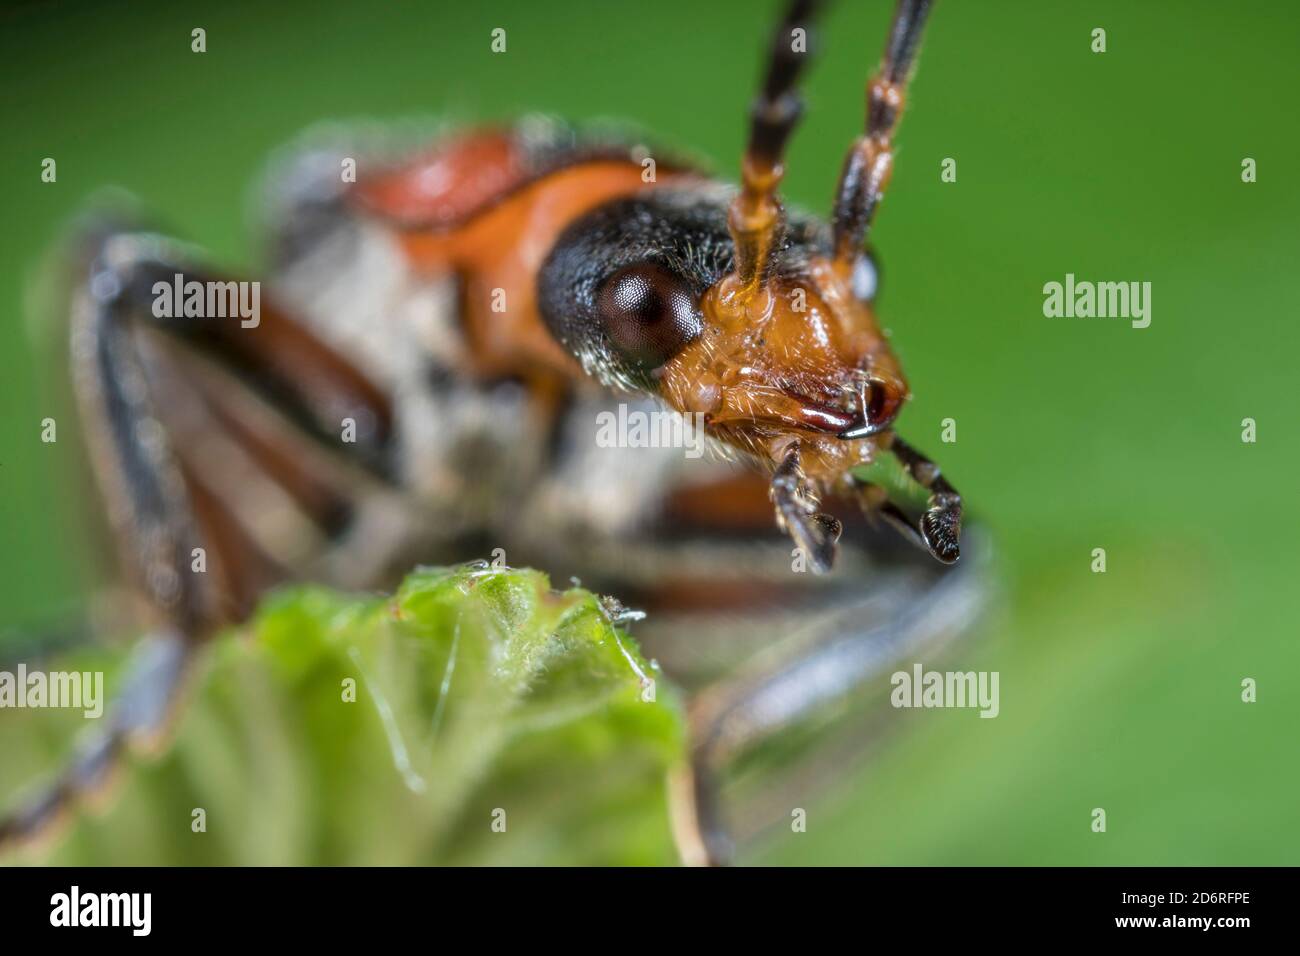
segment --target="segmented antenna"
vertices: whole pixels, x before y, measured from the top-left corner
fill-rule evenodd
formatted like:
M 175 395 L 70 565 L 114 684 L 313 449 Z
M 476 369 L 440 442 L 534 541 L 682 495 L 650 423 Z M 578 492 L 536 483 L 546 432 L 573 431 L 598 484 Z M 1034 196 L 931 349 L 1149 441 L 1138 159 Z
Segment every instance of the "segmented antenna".
M 893 162 L 892 140 L 904 106 L 905 93 L 931 0 L 900 0 L 895 12 L 881 68 L 867 86 L 865 135 L 857 139 L 846 156 L 839 183 L 833 213 L 835 261 L 842 266 L 850 267 L 863 246 L 877 207 L 889 180 Z
M 728 220 L 736 251 L 736 272 L 742 297 L 752 296 L 764 279 L 783 227 L 778 187 L 784 173 L 783 159 L 787 143 L 802 113 L 803 104 L 796 90 L 797 81 L 810 56 L 808 43 L 811 24 L 823 3 L 818 0 L 794 0 L 774 34 L 765 79 L 760 93 L 752 107 L 749 139 L 742 166 L 742 190 L 732 202 Z

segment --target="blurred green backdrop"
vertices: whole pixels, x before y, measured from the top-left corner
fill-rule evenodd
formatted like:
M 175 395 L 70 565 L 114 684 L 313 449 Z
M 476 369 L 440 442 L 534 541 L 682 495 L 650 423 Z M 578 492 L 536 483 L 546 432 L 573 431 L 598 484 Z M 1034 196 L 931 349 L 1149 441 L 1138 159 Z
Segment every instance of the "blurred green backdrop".
M 896 174 L 874 234 L 885 277 L 880 307 L 916 392 L 900 430 L 934 452 L 997 537 L 1008 601 L 965 666 L 1001 671 L 1001 717 L 982 721 L 969 711 L 913 711 L 865 770 L 809 817 L 808 832 L 777 840 L 767 859 L 784 862 L 1300 864 L 1300 685 L 1295 576 L 1296 377 L 1300 219 L 1295 112 L 1300 9 L 1284 2 L 938 2 L 901 134 Z M 42 445 L 39 421 L 67 405 L 64 362 L 43 352 L 25 321 L 24 299 L 42 254 L 87 197 L 110 183 L 137 193 L 172 228 L 232 266 L 254 268 L 247 226 L 249 189 L 271 149 L 319 119 L 442 114 L 469 121 L 543 110 L 575 118 L 628 118 L 701 155 L 733 179 L 762 48 L 779 4 L 742 2 L 386 3 L 24 3 L 0 13 L 0 116 L 10 139 L 0 158 L 6 227 L 0 235 L 0 542 L 0 623 L 18 629 L 75 605 L 87 587 L 85 484 L 72 430 Z M 863 82 L 879 57 L 891 3 L 841 3 L 827 16 L 823 54 L 807 83 L 808 115 L 792 146 L 786 198 L 816 210 L 827 210 L 844 147 L 861 127 Z M 1082 279 L 1151 281 L 1152 323 L 1043 317 L 1042 286 L 1070 272 Z M 507 28 L 508 53 L 489 52 L 489 32 Z M 958 442 L 940 446 L 940 421 L 957 420 Z M 43 157 L 58 159 L 57 184 L 39 181 Z M 1091 808 L 1107 809 L 1108 833 L 1090 832 Z M 1240 702 L 1242 678 L 1258 680 L 1258 703 Z M 190 53 L 192 28 L 206 28 L 208 53 Z M 940 182 L 943 158 L 957 159 L 957 183 Z M 1241 182 L 1244 157 L 1258 161 L 1258 183 Z M 1107 549 L 1107 573 L 1090 572 L 1095 547 Z M 1244 417 L 1258 421 L 1258 442 L 1242 443 Z M 1091 31 L 1107 30 L 1107 52 L 1091 52 Z

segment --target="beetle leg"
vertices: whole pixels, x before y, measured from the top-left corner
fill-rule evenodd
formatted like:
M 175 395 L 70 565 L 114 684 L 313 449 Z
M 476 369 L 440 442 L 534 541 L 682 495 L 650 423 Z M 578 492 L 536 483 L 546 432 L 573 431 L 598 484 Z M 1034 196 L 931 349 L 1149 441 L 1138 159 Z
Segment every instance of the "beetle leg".
M 218 482 L 204 473 L 209 463 L 180 454 L 215 430 L 243 447 L 253 468 L 269 475 L 323 522 L 336 521 L 340 503 L 296 461 L 258 433 L 247 410 L 201 404 L 205 378 L 180 375 L 177 359 L 189 354 L 207 357 L 288 422 L 297 432 L 382 480 L 391 472 L 391 414 L 386 397 L 338 355 L 274 307 L 262 308 L 247 324 L 238 316 L 174 315 L 181 308 L 157 309 L 160 285 L 166 292 L 190 282 L 211 283 L 212 277 L 192 268 L 176 243 L 156 235 L 110 229 L 92 237 L 86 256 L 86 285 L 72 307 L 74 379 L 93 457 L 117 535 L 128 545 L 147 598 L 184 634 L 195 634 L 215 622 L 238 617 L 248 610 L 260 582 L 234 582 L 235 568 L 266 563 L 252 535 L 231 528 L 229 500 L 218 495 Z M 208 577 L 189 573 L 193 548 L 206 542 L 222 553 L 226 588 L 245 583 L 220 601 Z M 343 423 L 351 423 L 353 441 L 340 441 Z M 176 442 L 177 428 L 196 441 Z M 233 480 L 244 485 L 245 471 Z
M 186 459 L 173 434 L 187 401 L 192 410 L 197 393 L 143 334 L 153 328 L 220 363 L 284 413 L 302 432 L 336 449 L 350 451 L 359 467 L 383 478 L 389 465 L 389 413 L 386 398 L 348 364 L 283 315 L 264 309 L 255 327 L 243 327 L 239 317 L 158 316 L 154 285 L 204 279 L 184 262 L 175 243 L 150 234 L 101 228 L 86 237 L 83 250 L 84 284 L 72 303 L 73 382 L 111 521 L 141 593 L 163 622 L 153 639 L 143 642 L 103 730 L 81 749 L 63 774 L 14 817 L 0 821 L 0 846 L 37 837 L 110 780 L 112 770 L 127 750 L 157 742 L 164 734 L 198 647 L 220 626 L 243 619 L 265 588 L 291 572 L 266 554 L 252 533 L 241 526 L 200 463 Z M 252 465 L 282 485 L 290 498 L 325 521 L 338 511 L 340 498 L 312 480 L 308 470 L 264 442 L 228 409 L 214 419 L 247 453 Z M 356 420 L 356 443 L 338 443 L 336 427 L 345 415 Z M 195 566 L 197 548 L 203 549 L 204 564 Z
M 817 512 L 810 498 L 800 460 L 800 442 L 794 438 L 786 446 L 773 476 L 770 493 L 776 508 L 778 523 L 790 536 L 807 557 L 813 570 L 819 573 L 828 572 L 834 564 L 837 543 L 842 530 L 839 520 L 828 514 Z
M 849 480 L 850 485 L 857 494 L 864 511 L 868 516 L 876 516 L 882 519 L 904 537 L 922 549 L 930 550 L 916 522 L 905 513 L 893 502 L 889 500 L 887 491 L 881 486 L 850 475 Z
M 958 560 L 962 511 L 962 498 L 941 473 L 937 465 L 895 435 L 890 448 L 910 477 L 930 493 L 924 513 L 917 526 L 913 526 L 899 510 L 891 505 L 888 512 L 882 511 L 883 516 L 892 523 L 904 523 L 913 534 L 919 535 L 920 541 L 934 557 L 946 564 L 950 564 Z
M 720 789 L 728 768 L 755 746 L 824 712 L 826 708 L 859 695 L 901 662 L 926 659 L 948 641 L 969 628 L 985 600 L 979 561 L 948 571 L 934 570 L 899 579 L 887 594 L 836 609 L 799 634 L 769 648 L 733 675 L 703 689 L 694 697 L 689 712 L 692 747 L 690 766 L 674 783 L 674 811 L 678 840 L 687 862 L 717 865 L 729 862 L 734 853 L 733 837 L 721 810 Z M 802 777 L 794 785 L 805 796 L 812 788 Z
M 50 836 L 59 824 L 67 820 L 75 808 L 107 790 L 113 781 L 114 773 L 126 752 L 148 753 L 163 741 L 195 659 L 196 643 L 188 637 L 172 629 L 154 634 L 137 645 L 126 673 L 125 681 L 106 719 L 107 726 L 83 742 L 55 781 L 42 785 L 36 794 L 0 820 L 0 855 L 15 846 L 27 845 Z
M 887 497 L 887 493 L 879 486 L 851 475 L 848 483 L 856 491 L 861 505 L 867 513 L 878 515 L 908 538 L 943 563 L 950 564 L 958 560 L 962 511 L 962 497 L 942 475 L 937 465 L 894 434 L 889 447 L 910 478 L 929 492 L 926 508 L 919 521 L 912 519 Z

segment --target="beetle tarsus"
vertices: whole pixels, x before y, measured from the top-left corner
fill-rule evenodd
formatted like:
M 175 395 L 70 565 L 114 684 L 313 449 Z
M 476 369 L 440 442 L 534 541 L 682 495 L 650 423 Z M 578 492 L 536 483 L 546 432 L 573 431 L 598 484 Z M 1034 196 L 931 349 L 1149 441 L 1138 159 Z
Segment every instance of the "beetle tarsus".
M 948 564 L 956 562 L 960 556 L 959 542 L 961 510 L 960 499 L 955 495 L 935 495 L 930 498 L 929 507 L 921 519 L 921 533 L 931 554 L 941 562 Z
M 962 497 L 943 476 L 937 465 L 895 435 L 890 445 L 890 449 L 911 478 L 931 494 L 916 531 L 922 543 L 936 559 L 946 564 L 952 564 L 960 558 L 960 531 L 962 511 Z M 881 513 L 893 523 L 897 523 L 902 514 L 894 507 L 893 514 Z

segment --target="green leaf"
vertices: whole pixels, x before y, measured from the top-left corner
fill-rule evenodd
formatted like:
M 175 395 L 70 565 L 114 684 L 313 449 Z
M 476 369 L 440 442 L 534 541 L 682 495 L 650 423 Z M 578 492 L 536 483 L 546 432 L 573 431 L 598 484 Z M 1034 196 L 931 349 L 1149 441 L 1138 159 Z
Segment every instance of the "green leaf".
M 666 802 L 666 775 L 684 756 L 684 728 L 678 701 L 628 637 L 611 625 L 598 599 L 582 589 L 556 593 L 540 572 L 469 567 L 417 571 L 390 597 L 355 598 L 315 587 L 273 595 L 250 625 L 251 635 L 230 634 L 216 642 L 171 748 L 160 761 L 134 770 L 107 817 L 80 821 L 50 859 L 60 863 L 412 864 L 653 864 L 675 862 Z M 19 756 L 8 767 L 51 766 L 68 752 L 67 717 L 48 711 L 0 714 L 0 747 Z M 191 831 L 196 807 L 206 814 L 206 832 Z M 5 779 L 0 792 L 9 796 L 17 781 Z

